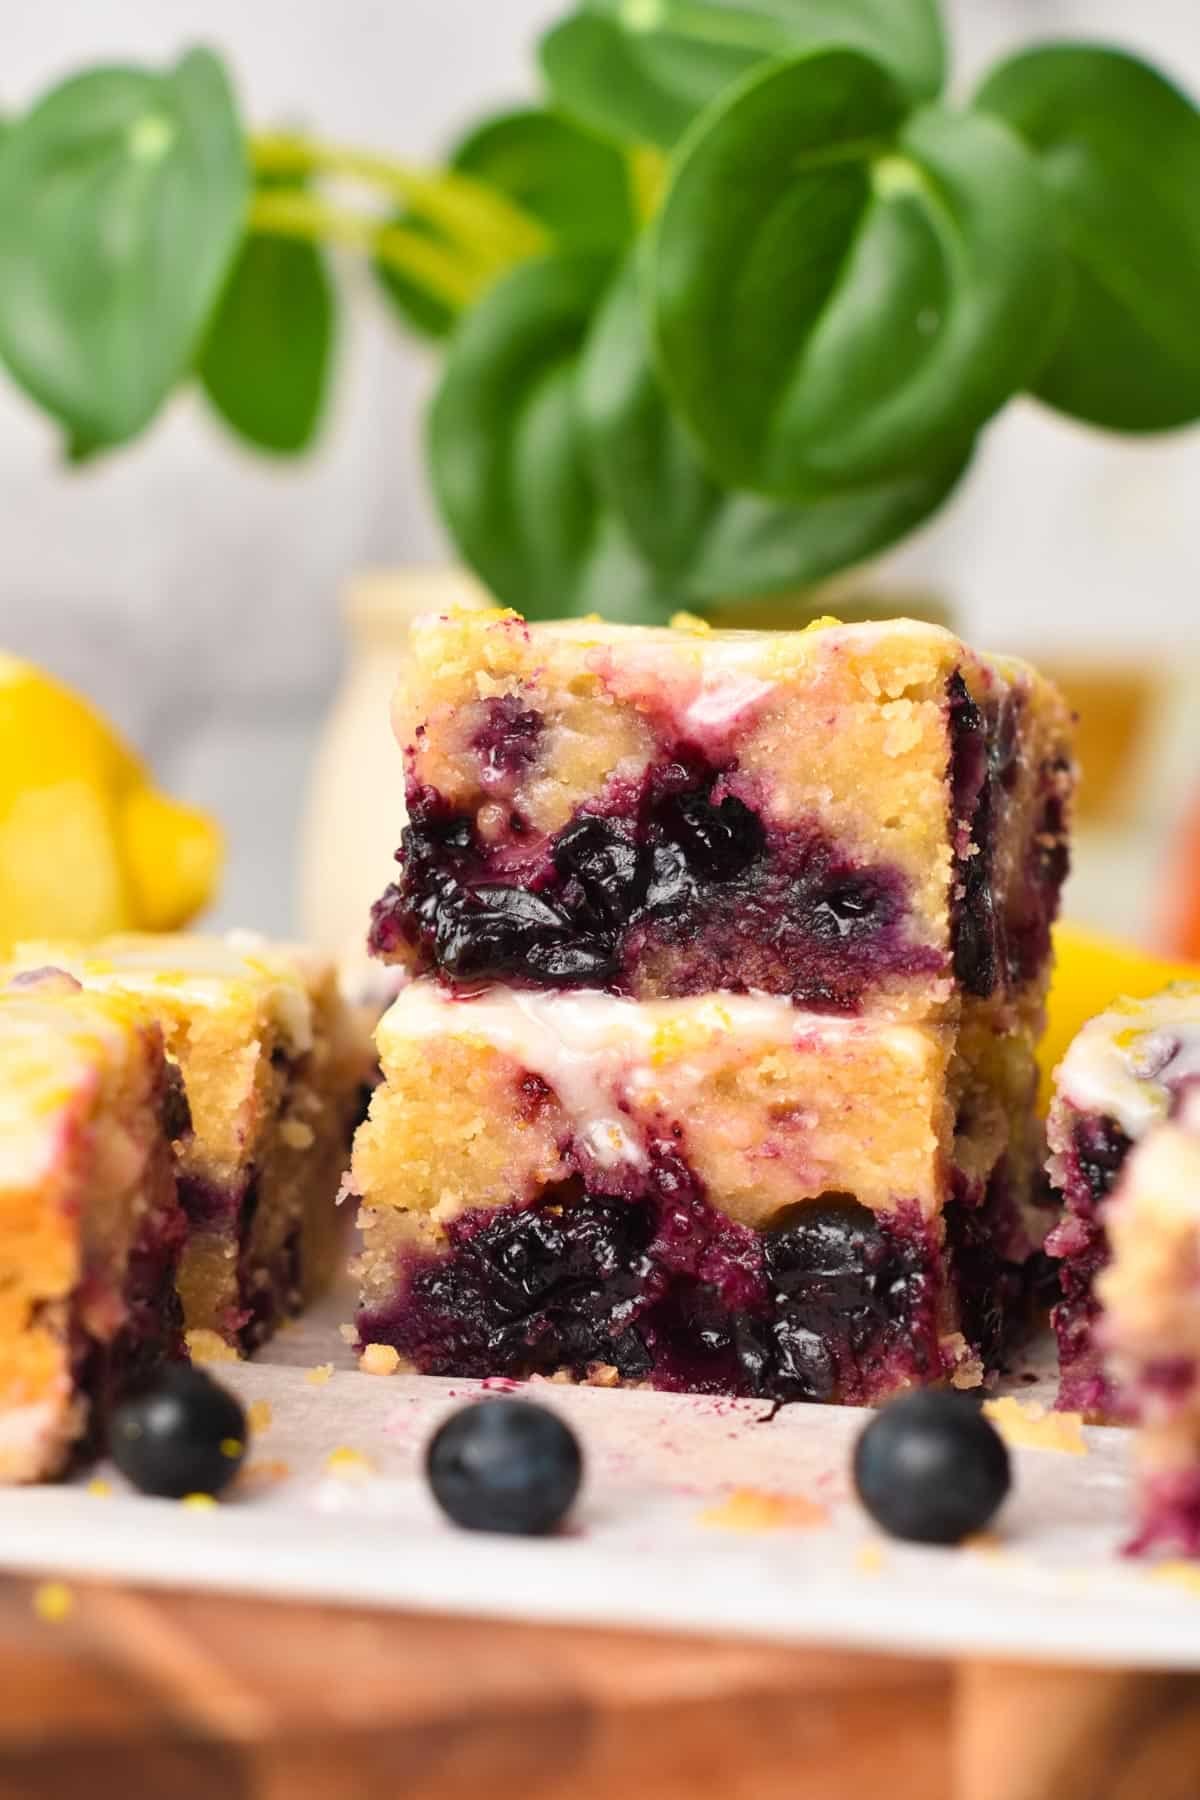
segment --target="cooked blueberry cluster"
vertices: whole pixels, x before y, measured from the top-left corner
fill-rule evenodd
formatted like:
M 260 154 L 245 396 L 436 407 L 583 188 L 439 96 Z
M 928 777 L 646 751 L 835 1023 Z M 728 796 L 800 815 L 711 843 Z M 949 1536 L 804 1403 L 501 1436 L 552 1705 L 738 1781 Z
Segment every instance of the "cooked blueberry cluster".
M 481 845 L 472 816 L 455 812 L 429 790 L 414 796 L 400 854 L 405 873 L 375 907 L 371 947 L 384 956 L 409 945 L 421 962 L 457 982 L 494 979 L 557 986 L 588 984 L 638 994 L 652 969 L 678 995 L 731 987 L 786 993 L 814 1010 L 853 1011 L 867 986 L 885 972 L 937 971 L 937 954 L 904 944 L 907 886 L 898 870 L 855 865 L 818 827 L 768 827 L 753 806 L 732 789 L 731 776 L 689 750 L 651 768 L 636 789 L 600 801 L 606 810 L 583 810 L 548 844 L 530 845 L 527 861 L 511 853 L 526 834 L 519 813 L 511 814 L 504 880 L 498 880 L 494 846 Z M 491 756 L 514 754 L 510 738 Z
M 1130 1140 L 1116 1121 L 1103 1115 L 1081 1115 L 1074 1125 L 1065 1180 L 1066 1218 L 1047 1243 L 1057 1257 L 1060 1297 L 1052 1312 L 1062 1374 L 1060 1403 L 1088 1412 L 1112 1414 L 1115 1403 L 1112 1389 L 1102 1371 L 1094 1334 L 1101 1310 L 1095 1291 L 1096 1278 L 1109 1262 L 1108 1238 L 1098 1212 L 1103 1201 L 1107 1198 L 1131 1148 Z
M 659 1148 L 643 1191 L 632 1199 L 589 1194 L 578 1178 L 545 1191 L 534 1206 L 511 1205 L 483 1216 L 468 1215 L 451 1225 L 448 1252 L 412 1264 L 396 1311 L 360 1318 L 362 1336 L 394 1343 L 426 1373 L 525 1375 L 567 1368 L 580 1378 L 596 1365 L 614 1366 L 626 1380 L 651 1380 L 658 1387 L 793 1400 L 863 1400 L 905 1376 L 917 1380 L 937 1373 L 936 1278 L 931 1248 L 918 1221 L 906 1236 L 846 1195 L 833 1194 L 790 1208 L 761 1233 L 737 1224 L 710 1206 L 678 1150 Z

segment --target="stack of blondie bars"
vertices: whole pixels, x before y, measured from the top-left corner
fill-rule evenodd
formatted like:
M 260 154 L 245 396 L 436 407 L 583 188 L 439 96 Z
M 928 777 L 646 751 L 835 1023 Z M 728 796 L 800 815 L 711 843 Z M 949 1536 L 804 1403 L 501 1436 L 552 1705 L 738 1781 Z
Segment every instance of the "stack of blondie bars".
M 374 910 L 372 948 L 411 975 L 376 1036 L 384 1078 L 356 1140 L 351 1181 L 362 1202 L 361 1341 L 393 1345 L 413 1368 L 437 1373 L 530 1375 L 791 1399 L 869 1401 L 911 1383 L 979 1384 L 1026 1312 L 1030 1263 L 1046 1232 L 1032 1096 L 1074 783 L 1069 716 L 1056 690 L 1023 663 L 977 656 L 946 630 L 912 621 L 767 633 L 524 622 L 509 611 L 433 618 L 418 625 L 393 721 L 405 758 L 407 812 L 398 879 Z

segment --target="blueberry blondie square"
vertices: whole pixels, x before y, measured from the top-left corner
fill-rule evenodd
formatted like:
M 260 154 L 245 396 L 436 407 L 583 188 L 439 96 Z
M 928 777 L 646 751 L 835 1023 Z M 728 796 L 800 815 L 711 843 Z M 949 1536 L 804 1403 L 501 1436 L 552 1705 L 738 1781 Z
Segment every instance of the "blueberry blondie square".
M 183 1354 L 182 1323 L 173 1276 L 187 1225 L 177 1201 L 173 1157 L 165 1123 L 174 1094 L 159 1029 L 136 1003 L 117 996 L 90 994 L 59 973 L 0 991 L 0 1481 L 31 1481 L 58 1474 L 78 1446 L 101 1439 L 110 1406 L 162 1359 Z
M 1021 1188 L 1031 1164 L 1028 1099 L 1034 1077 L 1032 1039 L 987 1040 L 988 1053 L 1012 1064 L 1010 1095 L 997 1068 L 972 1060 L 948 1025 L 801 1012 L 788 996 L 723 994 L 637 1001 L 595 990 L 552 994 L 496 985 L 465 999 L 428 976 L 404 989 L 376 1032 L 383 1077 L 355 1143 L 351 1183 L 362 1202 L 360 1341 L 393 1345 L 410 1365 L 427 1373 L 545 1375 L 764 1397 L 868 1402 L 909 1383 L 978 1384 L 1023 1313 L 1025 1262 L 1034 1247 Z
M 54 944 L 23 945 L 18 954 L 27 967 L 47 963 L 66 968 L 93 992 L 134 996 L 154 1014 L 182 1076 L 187 1112 L 176 1123 L 180 1198 L 189 1226 L 177 1279 L 188 1331 L 213 1331 L 242 1350 L 254 1349 L 326 1283 L 335 1266 L 341 1229 L 335 1203 L 368 1068 L 369 1046 L 340 996 L 333 962 L 309 952 L 240 934 L 229 938 L 134 935 L 116 936 L 84 949 Z
M 1200 984 L 1177 983 L 1148 1000 L 1125 1000 L 1088 1022 L 1074 1039 L 1056 1073 L 1048 1126 L 1050 1180 L 1063 1202 L 1063 1217 L 1047 1239 L 1046 1250 L 1058 1260 L 1061 1295 L 1052 1315 L 1059 1348 L 1061 1370 L 1060 1405 L 1099 1417 L 1116 1416 L 1120 1408 L 1094 1335 L 1100 1308 L 1096 1278 L 1107 1263 L 1109 1247 L 1102 1209 L 1134 1144 L 1179 1106 L 1187 1089 L 1200 1083 Z
M 1100 1312 L 1096 1335 L 1104 1355 L 1106 1373 L 1126 1415 L 1137 1423 L 1136 1535 L 1131 1548 L 1169 1547 L 1189 1555 L 1200 1555 L 1200 1083 L 1185 1095 L 1173 1120 L 1153 1127 L 1130 1152 L 1112 1195 L 1102 1209 L 1110 1259 L 1095 1283 Z
M 642 999 L 689 996 L 721 988 L 785 995 L 807 1010 L 845 1015 L 867 1010 L 921 1018 L 956 1011 L 963 996 L 994 1007 L 1043 991 L 1062 878 L 1073 776 L 1069 716 L 1056 689 L 1021 662 L 977 656 L 946 630 L 907 621 L 773 633 L 569 623 L 528 625 L 510 611 L 433 617 L 417 622 L 393 720 L 405 756 L 407 812 L 399 879 L 375 906 L 370 943 L 377 955 L 447 979 L 551 987 L 576 984 Z

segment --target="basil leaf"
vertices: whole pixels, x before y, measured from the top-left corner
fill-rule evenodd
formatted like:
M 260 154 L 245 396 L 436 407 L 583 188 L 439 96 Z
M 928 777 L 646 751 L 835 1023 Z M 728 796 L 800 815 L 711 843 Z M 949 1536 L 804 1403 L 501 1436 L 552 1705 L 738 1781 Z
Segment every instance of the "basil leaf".
M 912 100 L 930 99 L 942 90 L 946 69 L 946 47 L 936 0 L 584 0 L 583 9 L 547 34 L 541 45 L 542 67 L 551 91 L 564 109 L 619 140 L 672 145 L 695 116 L 759 63 L 831 45 L 863 50 L 888 69 Z
M 657 360 L 674 402 L 701 443 L 705 459 L 729 485 L 794 498 L 904 473 L 954 454 L 1010 395 L 1033 379 L 1053 340 L 1062 273 L 1051 209 L 1033 156 L 999 121 L 927 108 L 909 117 L 905 97 L 884 70 L 857 52 L 829 49 L 757 72 L 702 119 L 682 147 L 654 236 L 651 271 Z
M 974 104 L 1005 121 L 1040 155 L 1046 181 L 1059 201 L 1060 228 L 1074 274 L 1072 303 L 1059 343 L 1033 386 L 1040 398 L 1066 413 L 1119 431 L 1151 431 L 1182 425 L 1200 416 L 1200 114 L 1192 102 L 1149 66 L 1114 49 L 1062 45 L 1030 50 L 1005 63 L 986 80 Z
M 0 353 L 17 381 L 82 443 L 111 445 L 128 439 L 144 428 L 192 362 L 243 232 L 248 187 L 244 147 L 229 85 L 222 64 L 209 52 L 196 49 L 164 74 L 116 66 L 73 77 L 46 95 L 0 142 Z
M 524 264 L 504 278 L 468 313 L 453 340 L 429 419 L 429 450 L 434 486 L 443 517 L 459 549 L 497 598 L 531 617 L 553 617 L 603 610 L 608 617 L 668 617 L 671 607 L 594 485 L 579 424 L 576 388 L 578 358 L 590 321 L 611 274 L 611 262 L 602 256 L 562 255 Z
M 956 451 L 935 468 L 909 471 L 880 484 L 795 503 L 726 488 L 707 472 L 667 402 L 653 362 L 643 316 L 636 261 L 632 258 L 600 310 L 587 342 L 580 375 L 580 408 L 597 480 L 633 542 L 681 604 L 702 607 L 721 601 L 800 589 L 874 554 L 912 529 L 941 504 L 964 471 L 970 455 Z
M 636 231 L 630 175 L 625 155 L 610 143 L 569 119 L 543 109 L 526 109 L 497 115 L 475 126 L 451 153 L 450 166 L 502 192 L 550 230 L 557 248 L 587 251 L 622 248 Z M 443 300 L 378 261 L 372 266 L 386 293 L 410 326 L 426 337 L 443 337 L 453 328 L 457 315 Z M 435 238 L 441 234 L 418 216 L 405 212 L 396 221 Z
M 309 447 L 317 432 L 327 391 L 334 331 L 335 293 L 322 253 L 312 244 L 266 235 L 251 235 L 244 243 L 219 303 L 198 363 L 201 386 L 217 412 L 238 435 L 260 450 L 293 455 Z

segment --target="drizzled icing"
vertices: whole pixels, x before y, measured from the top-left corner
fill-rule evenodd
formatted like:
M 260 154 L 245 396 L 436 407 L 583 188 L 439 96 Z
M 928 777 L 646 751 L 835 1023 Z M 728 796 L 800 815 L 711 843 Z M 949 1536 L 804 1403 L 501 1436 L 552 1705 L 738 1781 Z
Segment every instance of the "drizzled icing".
M 1130 1139 L 1137 1139 L 1171 1112 L 1178 1095 L 1194 1081 L 1200 1082 L 1200 983 L 1174 984 L 1149 1000 L 1125 1001 L 1090 1021 L 1076 1037 L 1058 1070 L 1058 1092 L 1078 1110 L 1112 1117 Z

